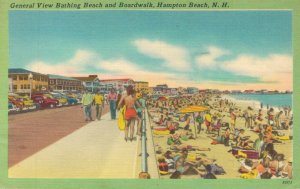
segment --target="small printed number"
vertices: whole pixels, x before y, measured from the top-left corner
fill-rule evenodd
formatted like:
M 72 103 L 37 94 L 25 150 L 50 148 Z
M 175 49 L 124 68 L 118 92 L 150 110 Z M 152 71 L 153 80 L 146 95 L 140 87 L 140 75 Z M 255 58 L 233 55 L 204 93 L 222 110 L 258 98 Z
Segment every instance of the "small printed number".
M 288 181 L 283 181 L 282 184 L 292 184 L 292 181 L 290 180 L 286 180 Z

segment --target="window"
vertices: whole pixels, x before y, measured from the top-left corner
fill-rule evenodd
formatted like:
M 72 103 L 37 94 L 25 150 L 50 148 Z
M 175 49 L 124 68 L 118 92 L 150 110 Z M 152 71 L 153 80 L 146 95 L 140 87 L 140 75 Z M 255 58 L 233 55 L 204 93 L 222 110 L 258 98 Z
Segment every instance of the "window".
M 13 85 L 13 89 L 17 90 L 17 85 Z
M 13 81 L 14 80 L 17 80 L 17 76 L 12 76 Z
M 24 81 L 25 80 L 28 80 L 28 76 L 23 76 Z
M 21 85 L 21 89 L 23 89 L 23 85 Z
M 30 89 L 30 85 L 28 83 L 27 88 L 28 89 Z
M 54 80 L 52 78 L 51 80 L 50 78 L 49 83 L 53 85 L 54 84 Z
M 41 77 L 40 79 L 40 76 L 36 76 L 36 80 L 39 81 L 40 81 Z
M 23 80 L 23 76 L 20 75 L 19 78 L 19 80 Z

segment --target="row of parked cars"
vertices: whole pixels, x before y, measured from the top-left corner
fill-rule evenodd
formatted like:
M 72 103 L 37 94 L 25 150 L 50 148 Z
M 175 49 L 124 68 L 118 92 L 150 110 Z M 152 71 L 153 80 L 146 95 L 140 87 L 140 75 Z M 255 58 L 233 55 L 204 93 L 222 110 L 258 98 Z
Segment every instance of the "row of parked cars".
M 18 112 L 25 112 L 35 110 L 48 108 L 52 108 L 66 106 L 75 105 L 81 102 L 81 97 L 82 97 L 80 93 L 74 93 L 64 92 L 66 93 L 58 92 L 50 92 L 48 93 L 36 93 L 31 95 L 31 98 L 27 95 L 8 94 L 8 111 L 9 113 Z

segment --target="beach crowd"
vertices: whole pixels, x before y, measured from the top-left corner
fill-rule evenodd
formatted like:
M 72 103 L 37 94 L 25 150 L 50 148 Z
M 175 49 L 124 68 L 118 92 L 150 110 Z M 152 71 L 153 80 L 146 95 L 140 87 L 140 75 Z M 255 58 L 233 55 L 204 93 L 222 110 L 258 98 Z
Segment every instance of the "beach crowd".
M 225 178 L 224 175 L 234 172 L 241 178 L 249 179 L 292 178 L 292 152 L 285 154 L 275 150 L 276 146 L 284 146 L 291 145 L 293 125 L 291 108 L 259 107 L 253 107 L 252 105 L 224 98 L 221 94 L 204 94 L 180 96 L 162 96 L 148 99 L 148 109 L 150 117 L 152 121 L 153 134 L 156 147 L 157 158 L 160 172 L 163 178 L 186 178 L 198 176 L 205 179 L 216 179 L 220 174 L 220 178 Z M 228 153 L 238 161 L 239 165 L 237 169 L 232 168 L 225 170 L 224 166 L 217 164 L 218 158 L 210 158 L 206 155 L 212 152 L 217 156 L 223 156 L 219 150 L 214 150 L 217 144 L 222 144 Z M 200 111 L 196 109 L 190 112 L 183 112 L 184 108 L 194 107 L 199 106 L 208 108 Z M 208 143 L 204 141 L 211 141 L 209 145 L 203 145 Z

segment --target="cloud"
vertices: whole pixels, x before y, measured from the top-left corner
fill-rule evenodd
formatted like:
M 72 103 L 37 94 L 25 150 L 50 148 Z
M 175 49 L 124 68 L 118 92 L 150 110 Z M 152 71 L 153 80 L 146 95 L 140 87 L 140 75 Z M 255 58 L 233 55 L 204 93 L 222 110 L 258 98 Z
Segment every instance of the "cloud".
M 27 69 L 37 72 L 47 74 L 71 75 L 76 75 L 81 74 L 86 71 L 90 68 L 94 67 L 94 65 L 95 61 L 99 59 L 99 58 L 96 53 L 92 52 L 93 51 L 81 50 L 77 50 L 73 57 L 69 60 L 57 63 L 47 63 L 43 61 L 38 60 L 31 63 L 27 66 Z
M 163 83 L 167 83 L 171 86 L 177 86 L 178 83 L 187 84 L 184 77 L 173 73 L 163 72 L 155 72 L 150 70 L 146 70 L 134 63 L 124 58 L 106 59 L 101 59 L 98 54 L 87 50 L 78 50 L 71 59 L 62 62 L 54 63 L 42 61 L 35 61 L 31 63 L 27 66 L 27 69 L 37 72 L 47 74 L 54 74 L 66 76 L 85 76 L 89 74 L 95 74 L 99 75 L 100 79 L 123 78 L 132 78 L 133 80 L 148 81 L 151 86 Z
M 136 46 L 138 51 L 143 54 L 149 56 L 153 58 L 163 59 L 164 61 L 163 67 L 164 66 L 175 70 L 182 71 L 186 71 L 190 69 L 190 64 L 188 61 L 188 53 L 186 49 L 173 45 L 167 43 L 162 41 L 156 40 L 157 41 L 152 41 L 145 39 L 139 39 L 134 41 L 134 45 Z
M 288 89 L 292 89 L 293 64 L 293 60 L 291 56 L 287 55 L 276 54 L 272 54 L 267 57 L 263 58 L 250 55 L 240 55 L 235 59 L 223 62 L 221 66 L 225 71 L 231 72 L 237 75 L 241 75 L 255 77 L 260 78 L 260 80 L 266 83 L 272 83 L 276 84 L 280 88 L 284 87 Z
M 104 70 L 106 74 L 101 74 L 101 77 L 108 79 L 112 78 L 116 78 L 127 77 L 137 81 L 148 81 L 151 86 L 157 85 L 158 84 L 167 83 L 171 86 L 176 86 L 179 80 L 186 79 L 182 76 L 178 76 L 177 74 L 165 72 L 156 72 L 148 70 L 146 70 L 131 62 L 125 59 L 112 59 L 110 60 L 102 60 L 97 63 L 97 68 Z
M 205 68 L 209 69 L 214 68 L 217 66 L 217 62 L 216 62 L 218 58 L 228 54 L 230 54 L 231 53 L 227 50 L 222 49 L 217 47 L 211 46 L 209 47 L 208 48 L 208 52 L 200 55 L 196 56 L 196 64 L 201 68 Z

